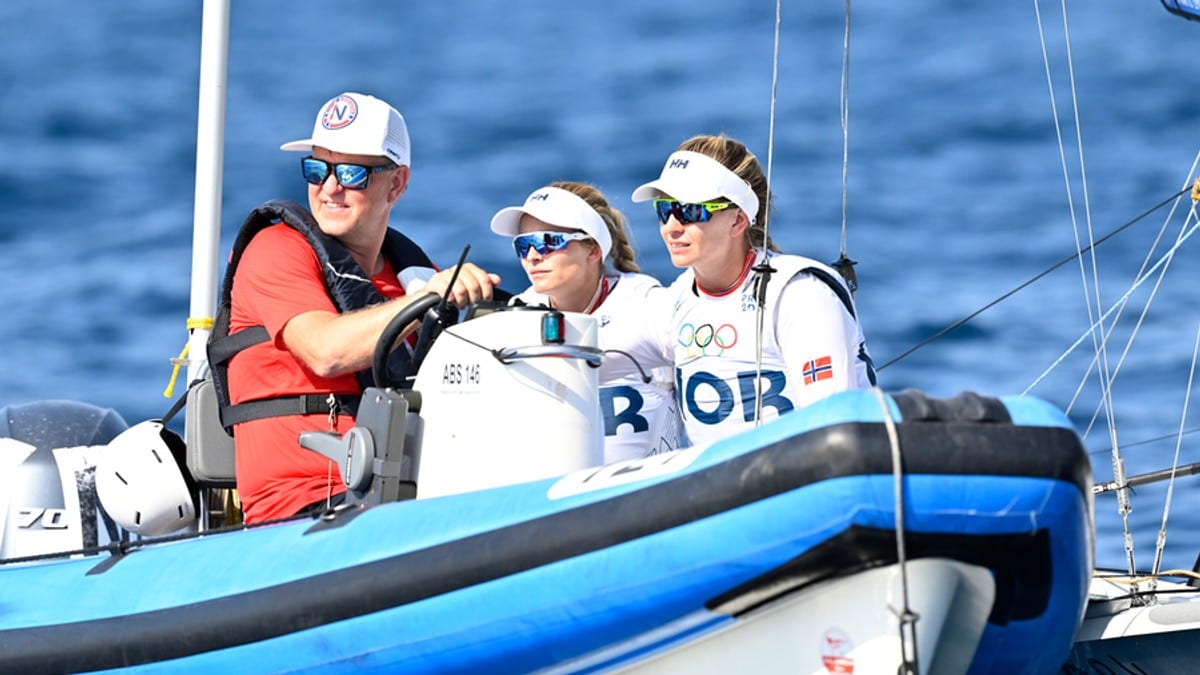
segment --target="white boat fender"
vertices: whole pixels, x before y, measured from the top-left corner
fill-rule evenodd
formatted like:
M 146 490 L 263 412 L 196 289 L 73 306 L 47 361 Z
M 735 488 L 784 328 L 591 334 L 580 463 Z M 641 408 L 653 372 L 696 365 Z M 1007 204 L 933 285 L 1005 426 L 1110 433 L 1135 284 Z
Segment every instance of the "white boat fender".
M 137 534 L 155 536 L 180 530 L 194 523 L 198 509 L 196 501 L 198 493 L 190 483 L 190 478 L 183 469 L 185 445 L 182 439 L 158 420 L 148 420 L 135 425 L 120 434 L 109 443 L 97 460 L 95 484 L 101 507 L 122 527 Z

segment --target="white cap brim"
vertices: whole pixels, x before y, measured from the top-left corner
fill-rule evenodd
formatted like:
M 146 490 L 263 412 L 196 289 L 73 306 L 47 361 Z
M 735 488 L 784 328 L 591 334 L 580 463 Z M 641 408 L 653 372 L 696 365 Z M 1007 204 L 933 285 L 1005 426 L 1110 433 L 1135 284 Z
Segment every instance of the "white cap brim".
M 664 196 L 681 202 L 692 203 L 706 202 L 724 198 L 730 200 L 746 213 L 752 224 L 756 222 L 759 204 L 758 198 L 749 184 L 716 160 L 706 155 L 690 151 L 676 151 L 669 156 L 659 178 L 637 187 L 630 198 L 635 202 L 647 201 Z
M 603 219 L 584 199 L 564 189 L 553 187 L 545 187 L 534 191 L 520 207 L 514 206 L 506 207 L 498 211 L 491 220 L 491 230 L 499 235 L 514 236 L 520 234 L 520 220 L 526 214 L 550 225 L 584 232 L 600 246 L 603 259 L 608 257 L 612 245 L 611 234 Z
M 279 150 L 288 151 L 297 151 L 310 152 L 313 147 L 313 142 L 311 138 L 293 141 L 281 145 Z

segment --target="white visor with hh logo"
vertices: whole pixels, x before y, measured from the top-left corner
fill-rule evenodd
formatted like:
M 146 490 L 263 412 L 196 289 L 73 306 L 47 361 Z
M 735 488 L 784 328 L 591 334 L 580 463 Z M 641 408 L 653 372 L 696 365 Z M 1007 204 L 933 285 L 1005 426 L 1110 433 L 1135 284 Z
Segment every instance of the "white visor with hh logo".
M 632 194 L 632 202 L 642 202 L 661 197 L 665 197 L 688 203 L 708 202 L 724 198 L 737 205 L 747 216 L 751 224 L 755 223 L 760 201 L 749 184 L 716 160 L 704 154 L 691 151 L 676 151 L 669 156 L 658 179 L 638 187 Z
M 498 234 L 513 236 L 520 234 L 519 226 L 521 217 L 526 214 L 548 224 L 564 228 L 579 230 L 586 234 L 600 246 L 603 259 L 608 257 L 612 244 L 610 232 L 603 218 L 584 199 L 569 191 L 560 188 L 547 186 L 534 191 L 521 207 L 506 207 L 495 214 L 491 222 L 491 229 Z

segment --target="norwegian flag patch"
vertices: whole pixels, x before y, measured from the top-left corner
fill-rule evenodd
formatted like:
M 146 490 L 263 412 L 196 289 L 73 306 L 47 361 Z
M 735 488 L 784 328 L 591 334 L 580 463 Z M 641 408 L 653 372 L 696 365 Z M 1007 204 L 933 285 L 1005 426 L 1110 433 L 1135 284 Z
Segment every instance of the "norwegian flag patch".
M 809 385 L 824 380 L 831 379 L 834 377 L 832 364 L 832 360 L 830 356 L 824 356 L 805 362 L 802 371 L 804 384 Z

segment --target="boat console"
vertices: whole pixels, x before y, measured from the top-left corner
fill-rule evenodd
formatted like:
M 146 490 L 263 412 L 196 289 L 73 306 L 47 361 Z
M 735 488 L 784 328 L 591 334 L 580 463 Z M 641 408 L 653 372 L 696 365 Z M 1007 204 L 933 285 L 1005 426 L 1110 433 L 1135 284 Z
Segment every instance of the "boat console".
M 601 464 L 604 458 L 597 369 L 603 356 L 597 345 L 597 322 L 592 316 L 551 310 L 490 305 L 484 311 L 472 307 L 463 323 L 443 328 L 424 355 L 411 391 L 382 385 L 365 390 L 354 429 L 344 435 L 309 431 L 299 438 L 302 446 L 323 454 L 338 464 L 350 504 L 369 505 L 398 499 L 435 497 L 542 479 Z M 380 344 L 390 344 L 395 338 L 387 330 Z

